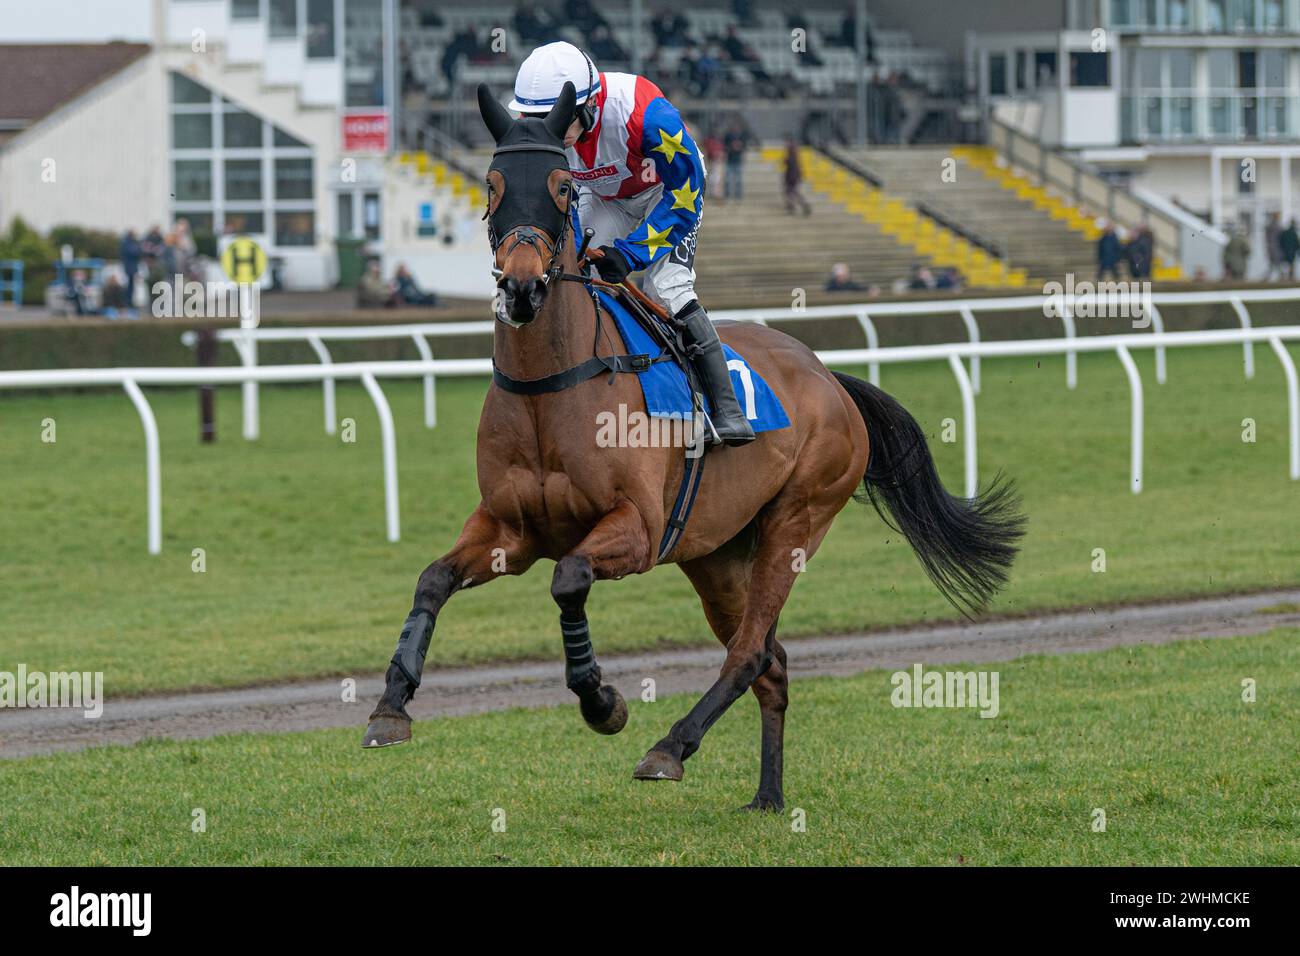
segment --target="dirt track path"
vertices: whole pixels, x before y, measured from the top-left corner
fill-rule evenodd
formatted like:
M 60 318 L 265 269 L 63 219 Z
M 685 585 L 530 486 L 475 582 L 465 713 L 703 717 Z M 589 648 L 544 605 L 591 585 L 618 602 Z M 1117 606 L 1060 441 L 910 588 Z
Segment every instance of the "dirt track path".
M 1300 591 L 1292 591 L 1064 613 L 986 623 L 895 629 L 876 633 L 786 640 L 792 678 L 852 675 L 868 669 L 909 667 L 914 663 L 1008 660 L 1028 654 L 1089 652 L 1122 645 L 1159 644 L 1178 640 L 1249 635 L 1284 625 L 1300 625 L 1300 613 L 1257 613 L 1270 605 L 1300 603 Z M 107 701 L 101 718 L 89 721 L 77 710 L 0 709 L 0 759 L 110 744 L 131 744 L 150 737 L 190 739 L 242 732 L 277 732 L 351 726 L 360 734 L 384 683 L 381 674 L 357 678 L 356 703 L 343 703 L 339 679 L 240 689 Z M 557 636 L 557 660 L 553 662 L 450 669 L 429 668 L 409 710 L 416 719 L 526 707 L 574 703 L 563 683 Z M 703 691 L 713 682 L 722 658 L 722 648 L 713 647 L 600 658 L 605 677 L 629 697 L 639 692 L 643 678 L 654 678 L 658 695 Z

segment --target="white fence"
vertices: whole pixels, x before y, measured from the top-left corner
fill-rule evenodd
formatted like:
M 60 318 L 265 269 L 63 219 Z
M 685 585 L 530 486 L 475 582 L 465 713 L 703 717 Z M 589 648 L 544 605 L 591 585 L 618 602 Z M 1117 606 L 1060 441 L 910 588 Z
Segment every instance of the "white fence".
M 1158 304 L 1231 302 L 1243 327 L 1235 329 L 1166 333 L 1153 312 L 1151 333 L 1077 337 L 1070 316 L 1076 300 L 1069 298 L 1060 316 L 1067 333 L 1062 339 L 980 342 L 973 312 L 1045 307 L 1043 297 L 819 307 L 792 314 L 773 309 L 716 313 L 715 318 L 760 322 L 849 316 L 859 318 L 871 348 L 817 352 L 827 365 L 867 365 L 878 383 L 880 364 L 947 360 L 962 396 L 965 494 L 974 497 L 978 487 L 975 397 L 978 393 L 978 360 L 986 356 L 1067 355 L 1067 386 L 1076 385 L 1075 354 L 1114 351 L 1126 373 L 1131 390 L 1130 488 L 1136 494 L 1142 489 L 1144 410 L 1142 381 L 1130 350 L 1151 348 L 1157 355 L 1157 381 L 1164 382 L 1164 352 L 1168 348 L 1202 345 L 1242 344 L 1247 378 L 1253 376 L 1253 344 L 1267 341 L 1281 364 L 1286 378 L 1289 415 L 1290 478 L 1300 480 L 1300 392 L 1295 365 L 1283 342 L 1300 339 L 1300 325 L 1252 328 L 1243 302 L 1300 300 L 1300 290 L 1267 290 L 1224 293 L 1172 293 L 1153 297 Z M 0 389 L 121 385 L 133 401 L 145 430 L 149 552 L 161 551 L 161 470 L 157 426 L 140 386 L 243 384 L 245 437 L 257 437 L 257 386 L 263 382 L 321 381 L 325 384 L 326 431 L 334 432 L 334 381 L 359 379 L 375 404 L 381 431 L 388 540 L 400 538 L 397 491 L 396 448 L 391 411 L 376 379 L 383 377 L 423 377 L 428 428 L 436 425 L 436 375 L 475 376 L 491 374 L 491 359 L 435 360 L 423 336 L 492 332 L 491 321 L 476 323 L 305 329 L 297 328 L 223 330 L 219 338 L 235 343 L 244 361 L 242 367 L 85 369 L 0 372 Z M 966 318 L 971 342 L 879 348 L 870 315 L 940 313 L 956 309 Z M 396 338 L 413 337 L 422 360 L 355 363 L 332 363 L 324 341 Z M 323 365 L 256 366 L 256 344 L 260 341 L 306 341 L 315 349 Z M 962 360 L 972 361 L 969 374 Z
M 1157 334 L 1164 332 L 1161 306 L 1230 305 L 1242 329 L 1253 328 L 1247 303 L 1300 302 L 1300 288 L 1153 293 L 1146 299 L 1100 295 L 1029 296 L 816 306 L 799 309 L 777 307 L 711 312 L 713 319 L 769 324 L 823 319 L 854 319 L 859 323 L 868 348 L 877 349 L 881 342 L 872 317 L 957 314 L 962 318 L 971 344 L 982 341 L 977 314 L 993 312 L 1037 311 L 1060 323 L 1065 339 L 1078 338 L 1074 313 L 1084 304 L 1091 315 L 1136 303 L 1150 309 L 1134 325 Z M 434 358 L 428 339 L 494 333 L 494 320 L 473 322 L 435 323 L 338 327 L 288 327 L 218 330 L 217 339 L 234 345 L 245 368 L 257 367 L 257 347 L 259 342 L 305 342 L 325 365 L 332 362 L 326 341 L 412 340 L 422 360 Z M 257 380 L 248 378 L 243 388 L 243 434 L 247 440 L 257 439 L 260 429 Z M 436 426 L 436 389 L 433 374 L 424 377 L 425 423 L 429 429 Z M 325 429 L 334 434 L 334 380 L 326 377 L 323 381 Z M 1077 387 L 1077 348 L 1066 351 L 1066 382 L 1069 389 Z M 1154 344 L 1155 372 L 1158 384 L 1166 382 L 1165 345 Z M 1245 378 L 1254 377 L 1253 340 L 1242 342 Z M 975 395 L 981 392 L 980 355 L 972 355 L 970 375 Z M 880 385 L 880 361 L 869 362 L 869 377 L 873 384 Z M 197 340 L 192 332 L 182 338 L 190 346 Z

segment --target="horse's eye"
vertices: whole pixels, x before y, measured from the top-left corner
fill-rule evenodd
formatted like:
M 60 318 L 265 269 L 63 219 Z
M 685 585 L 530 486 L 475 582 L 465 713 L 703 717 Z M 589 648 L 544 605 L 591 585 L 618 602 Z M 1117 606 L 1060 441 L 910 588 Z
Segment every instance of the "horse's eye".
M 562 194 L 567 194 L 570 189 L 570 183 L 566 182 L 559 187 L 559 192 Z

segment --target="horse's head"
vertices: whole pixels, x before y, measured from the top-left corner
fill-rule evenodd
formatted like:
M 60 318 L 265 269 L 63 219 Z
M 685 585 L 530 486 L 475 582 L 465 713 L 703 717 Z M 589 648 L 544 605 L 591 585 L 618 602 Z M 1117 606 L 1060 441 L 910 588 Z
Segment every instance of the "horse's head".
M 558 266 L 565 237 L 569 230 L 569 211 L 573 188 L 562 138 L 573 117 L 576 96 L 573 84 L 567 82 L 547 116 L 515 119 L 493 96 L 485 83 L 477 87 L 480 112 L 497 145 L 487 176 L 489 235 L 499 273 L 496 313 L 498 318 L 517 328 L 533 320 L 544 304 L 552 267 Z

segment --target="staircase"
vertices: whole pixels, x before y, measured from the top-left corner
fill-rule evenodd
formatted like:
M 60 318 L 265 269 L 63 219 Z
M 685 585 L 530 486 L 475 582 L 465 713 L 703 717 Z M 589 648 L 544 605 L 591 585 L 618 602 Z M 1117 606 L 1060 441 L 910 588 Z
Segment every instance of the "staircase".
M 964 195 L 971 216 L 995 222 L 998 216 L 1009 217 L 1018 230 L 1008 232 L 1009 254 L 1030 267 L 1035 277 L 1061 279 L 1067 271 L 1090 278 L 1096 271 L 1096 244 L 1102 232 L 1089 214 L 1039 185 L 1000 164 L 995 149 L 985 146 L 955 146 L 949 151 L 962 165 L 981 175 L 967 186 Z M 1181 269 L 1175 264 L 1164 263 L 1157 255 L 1152 268 L 1152 280 L 1176 280 L 1183 277 Z M 962 191 L 953 191 L 954 201 L 962 201 Z M 948 188 L 957 184 L 944 184 L 946 198 Z
M 1023 269 L 1013 268 L 974 242 L 918 210 L 909 200 L 903 176 L 896 177 L 897 190 L 886 180 L 883 187 L 877 186 L 832 160 L 807 148 L 803 150 L 806 173 L 815 191 L 890 237 L 906 252 L 910 261 L 922 261 L 932 266 L 959 269 L 969 286 L 991 288 L 1024 288 L 1029 276 Z M 911 154 L 910 149 L 897 152 Z

